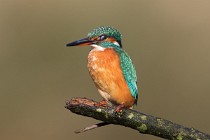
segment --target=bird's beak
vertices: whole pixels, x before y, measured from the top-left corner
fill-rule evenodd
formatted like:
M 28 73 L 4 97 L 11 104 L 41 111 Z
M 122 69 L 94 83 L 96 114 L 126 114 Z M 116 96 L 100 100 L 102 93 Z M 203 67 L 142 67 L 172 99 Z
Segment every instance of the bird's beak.
M 84 38 L 79 40 L 66 44 L 66 46 L 86 46 L 90 45 L 94 43 L 94 41 L 92 41 L 88 38 Z

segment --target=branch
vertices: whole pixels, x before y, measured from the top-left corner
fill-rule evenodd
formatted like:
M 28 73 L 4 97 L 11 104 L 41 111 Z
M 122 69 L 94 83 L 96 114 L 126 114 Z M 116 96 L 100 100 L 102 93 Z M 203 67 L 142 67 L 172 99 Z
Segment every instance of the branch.
M 127 109 L 123 109 L 122 112 L 118 113 L 114 112 L 115 108 L 111 107 L 97 106 L 93 106 L 98 103 L 94 101 L 89 99 L 83 98 L 74 98 L 66 102 L 66 104 L 65 108 L 69 109 L 72 112 L 77 114 L 94 118 L 98 120 L 100 120 L 108 124 L 112 124 L 121 125 L 127 127 L 129 127 L 140 132 L 140 133 L 152 135 L 171 140 L 177 139 L 178 140 L 210 140 L 210 135 L 204 133 L 197 130 L 193 128 L 188 128 L 164 119 L 145 114 L 138 112 L 134 110 Z

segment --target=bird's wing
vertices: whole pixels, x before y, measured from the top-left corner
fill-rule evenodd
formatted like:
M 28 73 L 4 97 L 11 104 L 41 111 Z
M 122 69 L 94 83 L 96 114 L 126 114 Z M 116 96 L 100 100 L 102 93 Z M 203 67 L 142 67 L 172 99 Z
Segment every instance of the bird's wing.
M 131 59 L 124 50 L 121 50 L 119 54 L 120 55 L 121 67 L 121 68 L 123 72 L 124 77 L 127 83 L 129 88 L 132 95 L 135 99 L 136 101 L 135 103 L 137 104 L 138 95 L 137 82 L 137 78 L 136 71 Z

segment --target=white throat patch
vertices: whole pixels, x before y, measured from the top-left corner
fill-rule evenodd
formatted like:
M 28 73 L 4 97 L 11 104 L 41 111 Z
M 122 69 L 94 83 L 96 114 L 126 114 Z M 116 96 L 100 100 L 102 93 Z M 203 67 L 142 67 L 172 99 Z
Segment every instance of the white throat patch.
M 105 48 L 102 47 L 98 45 L 94 44 L 91 44 L 93 45 L 89 45 L 91 46 L 95 49 L 94 50 L 100 51 L 104 51 Z
M 120 46 L 118 42 L 116 41 L 115 41 L 112 43 L 118 46 Z

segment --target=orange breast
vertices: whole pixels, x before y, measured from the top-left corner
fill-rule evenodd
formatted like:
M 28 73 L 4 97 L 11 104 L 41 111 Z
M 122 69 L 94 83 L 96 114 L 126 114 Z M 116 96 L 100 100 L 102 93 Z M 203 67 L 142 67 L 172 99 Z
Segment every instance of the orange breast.
M 120 59 L 119 57 L 112 48 L 108 48 L 102 51 L 96 50 L 91 50 L 88 56 L 88 66 L 89 72 L 96 86 L 103 97 L 104 98 L 109 101 L 115 104 L 122 104 L 126 107 L 130 107 L 134 105 L 135 100 L 131 94 L 127 84 L 120 66 Z M 101 93 L 107 93 L 106 97 Z

